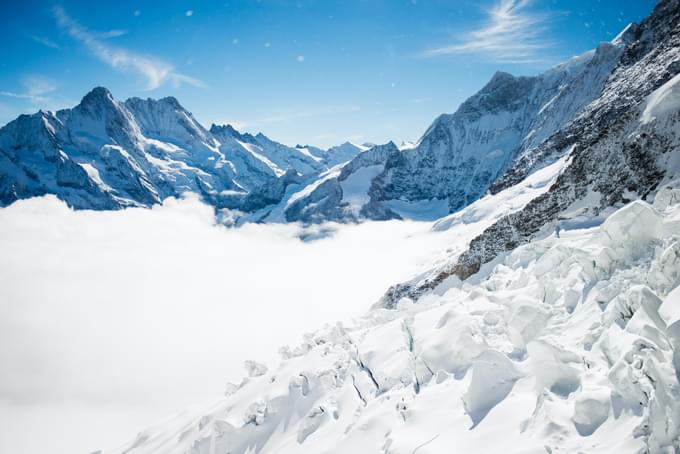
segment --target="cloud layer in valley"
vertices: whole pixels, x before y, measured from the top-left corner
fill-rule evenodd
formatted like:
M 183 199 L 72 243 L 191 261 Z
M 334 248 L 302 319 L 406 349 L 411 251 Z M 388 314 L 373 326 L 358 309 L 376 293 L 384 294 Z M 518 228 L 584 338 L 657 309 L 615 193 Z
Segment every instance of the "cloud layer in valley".
M 0 452 L 31 453 L 31 432 L 41 429 L 40 446 L 49 441 L 51 452 L 87 452 L 131 439 L 138 429 L 188 405 L 219 399 L 227 380 L 238 380 L 244 375 L 243 360 L 254 359 L 274 365 L 280 345 L 299 343 L 303 333 L 330 322 L 362 314 L 391 284 L 410 277 L 446 248 L 446 234 L 430 232 L 428 224 L 400 222 L 339 226 L 331 237 L 311 242 L 300 241 L 300 225 L 248 225 L 234 230 L 215 225 L 212 209 L 193 199 L 173 200 L 152 209 L 130 209 L 119 212 L 72 211 L 52 196 L 21 201 L 0 211 L 0 347 L 0 361 L 5 372 L 0 377 Z M 41 421 L 50 421 L 49 428 L 34 428 Z M 71 431 L 80 425 L 78 435 Z

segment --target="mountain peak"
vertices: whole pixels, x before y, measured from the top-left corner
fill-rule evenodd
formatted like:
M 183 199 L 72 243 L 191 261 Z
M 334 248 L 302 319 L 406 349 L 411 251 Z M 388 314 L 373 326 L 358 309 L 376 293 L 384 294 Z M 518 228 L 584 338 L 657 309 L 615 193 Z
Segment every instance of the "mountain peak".
M 230 124 L 223 124 L 217 125 L 219 124 L 212 123 L 210 129 L 209 129 L 211 133 L 217 132 L 221 132 L 238 133 L 238 131 Z
M 112 105 L 115 101 L 110 91 L 106 87 L 98 86 L 94 88 L 83 97 L 80 103 L 81 106 L 86 107 L 90 107 L 106 105 Z
M 168 96 L 158 100 L 158 102 L 169 105 L 170 106 L 176 109 L 181 110 L 185 110 L 184 108 L 174 96 Z
M 220 125 L 213 123 L 209 129 L 210 133 L 217 136 L 219 135 L 232 137 L 240 140 L 245 136 L 239 132 L 239 131 L 230 124 L 222 124 Z
M 631 22 L 611 41 L 611 44 L 618 46 L 624 46 L 629 44 L 634 41 L 637 30 L 639 26 L 635 23 Z
M 510 73 L 504 71 L 498 70 L 497 70 L 492 77 L 489 83 L 491 83 L 501 81 L 510 81 L 515 79 L 515 76 Z
M 125 104 L 129 106 L 131 105 L 135 105 L 139 106 L 144 105 L 150 106 L 152 105 L 160 107 L 168 107 L 174 110 L 183 111 L 187 111 L 179 102 L 174 96 L 168 96 L 163 98 L 158 99 L 150 98 L 143 99 L 138 97 L 132 97 L 125 101 Z

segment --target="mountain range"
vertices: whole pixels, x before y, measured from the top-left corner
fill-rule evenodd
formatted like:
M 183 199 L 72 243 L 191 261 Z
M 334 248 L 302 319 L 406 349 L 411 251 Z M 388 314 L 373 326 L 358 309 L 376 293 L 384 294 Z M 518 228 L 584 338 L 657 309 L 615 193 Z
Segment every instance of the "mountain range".
M 631 25 L 619 37 L 534 77 L 516 77 L 499 71 L 479 92 L 463 103 L 455 113 L 438 116 L 416 144 L 400 147 L 390 144 L 368 147 L 348 143 L 325 150 L 310 146 L 286 146 L 261 135 L 242 134 L 229 125 L 213 125 L 207 130 L 174 98 L 117 101 L 105 87 L 94 88 L 75 108 L 21 116 L 0 129 L 0 203 L 6 205 L 23 198 L 52 193 L 77 209 L 117 209 L 129 206 L 149 206 L 185 192 L 194 192 L 218 210 L 228 210 L 227 220 L 267 222 L 358 222 L 363 220 L 406 219 L 433 220 L 466 207 L 531 162 L 534 170 L 567 150 L 563 148 L 544 160 L 541 145 L 550 141 L 603 93 L 604 87 L 638 31 Z
M 109 210 L 153 205 L 186 192 L 196 192 L 226 223 L 263 222 L 311 223 L 403 219 L 432 221 L 432 228 L 457 238 L 433 265 L 408 281 L 393 285 L 365 316 L 308 334 L 300 346 L 281 349 L 282 361 L 275 369 L 249 360 L 243 381 L 227 385 L 225 397 L 214 405 L 141 432 L 136 439 L 114 452 L 171 454 L 369 452 L 396 453 L 485 452 L 547 453 L 570 452 L 680 453 L 680 0 L 661 0 L 646 20 L 628 26 L 614 39 L 531 78 L 500 72 L 453 113 L 439 116 L 415 144 L 343 145 L 324 150 L 311 146 L 286 146 L 261 135 L 244 134 L 225 124 L 204 128 L 175 98 L 118 101 L 104 88 L 94 88 L 74 109 L 23 115 L 0 129 L 0 203 L 52 193 L 76 209 Z

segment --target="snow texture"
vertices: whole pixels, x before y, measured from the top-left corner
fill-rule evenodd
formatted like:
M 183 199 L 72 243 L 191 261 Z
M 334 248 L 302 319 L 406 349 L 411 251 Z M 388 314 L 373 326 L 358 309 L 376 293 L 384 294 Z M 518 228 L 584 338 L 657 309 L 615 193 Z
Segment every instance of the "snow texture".
M 635 201 L 612 213 L 599 227 L 567 229 L 517 248 L 474 281 L 454 283 L 443 291 L 425 293 L 416 304 L 403 300 L 395 310 L 376 308 L 359 319 L 326 327 L 307 335 L 301 346 L 281 349 L 282 363 L 268 370 L 258 366 L 240 384 L 230 385 L 227 396 L 201 412 L 181 414 L 169 422 L 142 431 L 134 441 L 110 453 L 319 453 L 348 452 L 425 453 L 448 452 L 453 445 L 463 452 L 534 452 L 671 453 L 680 447 L 680 362 L 677 355 L 680 344 L 679 280 L 680 276 L 680 203 L 659 210 L 642 201 Z

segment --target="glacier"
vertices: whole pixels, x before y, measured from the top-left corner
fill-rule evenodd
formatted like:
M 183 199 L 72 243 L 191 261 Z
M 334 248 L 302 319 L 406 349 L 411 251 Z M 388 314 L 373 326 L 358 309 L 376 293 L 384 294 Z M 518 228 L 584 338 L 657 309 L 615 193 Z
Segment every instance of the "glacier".
M 224 398 L 197 412 L 185 412 L 163 424 L 144 430 L 131 443 L 103 453 L 283 453 L 382 452 L 394 454 L 447 452 L 453 447 L 465 452 L 543 453 L 548 452 L 675 452 L 680 446 L 680 364 L 677 353 L 680 346 L 680 207 L 677 189 L 667 188 L 653 205 L 636 200 L 611 213 L 598 227 L 565 229 L 517 248 L 469 281 L 455 281 L 414 301 L 403 298 L 393 310 L 377 306 L 363 316 L 310 332 L 299 346 L 281 348 L 281 362 L 272 368 L 246 363 L 248 372 L 240 382 L 228 384 Z M 464 217 L 447 220 L 449 232 L 468 229 Z

